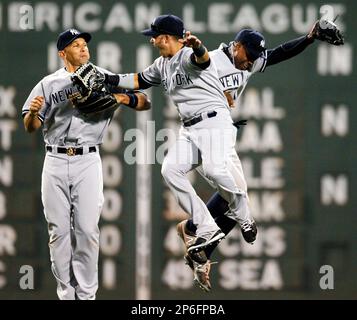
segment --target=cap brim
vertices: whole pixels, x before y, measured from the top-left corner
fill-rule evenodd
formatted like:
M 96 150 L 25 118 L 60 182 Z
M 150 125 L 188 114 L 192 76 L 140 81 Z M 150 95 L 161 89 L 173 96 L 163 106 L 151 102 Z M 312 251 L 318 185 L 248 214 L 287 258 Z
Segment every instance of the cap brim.
M 140 32 L 142 33 L 142 34 L 146 36 L 156 37 L 156 36 L 160 35 L 160 33 L 151 29 L 147 29 Z
M 84 33 L 80 33 L 76 38 L 83 38 L 87 43 L 90 42 L 90 41 L 92 37 L 89 33 L 83 32 Z

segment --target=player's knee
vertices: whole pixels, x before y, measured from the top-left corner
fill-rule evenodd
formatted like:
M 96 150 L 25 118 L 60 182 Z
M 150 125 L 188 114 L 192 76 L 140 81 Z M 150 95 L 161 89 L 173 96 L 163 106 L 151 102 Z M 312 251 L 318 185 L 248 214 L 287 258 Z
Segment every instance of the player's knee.
M 76 245 L 78 249 L 77 251 L 90 251 L 94 250 L 95 251 L 99 249 L 100 239 L 100 235 L 98 230 L 98 232 L 92 231 L 93 232 L 86 231 L 88 232 L 75 231 L 75 237 Z
M 70 233 L 67 229 L 63 228 L 56 227 L 54 226 L 50 226 L 49 229 L 49 245 L 52 246 L 56 246 L 66 241 L 70 238 Z

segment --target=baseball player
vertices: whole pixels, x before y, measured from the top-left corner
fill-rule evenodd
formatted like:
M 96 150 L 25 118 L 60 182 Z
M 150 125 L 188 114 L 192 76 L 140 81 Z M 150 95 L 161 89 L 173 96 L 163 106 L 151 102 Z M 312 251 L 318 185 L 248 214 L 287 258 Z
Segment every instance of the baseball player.
M 225 236 L 213 219 L 204 203 L 198 196 L 187 178 L 186 174 L 201 163 L 203 173 L 228 202 L 231 216 L 241 225 L 250 224 L 251 219 L 247 203 L 246 192 L 238 186 L 232 174 L 228 168 L 235 152 L 236 127 L 232 125 L 229 106 L 223 91 L 223 87 L 219 79 L 215 65 L 211 60 L 207 50 L 196 36 L 192 35 L 189 31 L 185 32 L 183 23 L 181 19 L 172 15 L 161 15 L 155 19 L 150 28 L 141 32 L 145 35 L 151 37 L 150 42 L 160 51 L 160 57 L 155 60 L 153 64 L 140 73 L 110 76 L 106 75 L 106 83 L 129 89 L 143 89 L 162 84 L 166 93 L 171 97 L 176 106 L 182 121 L 182 125 L 179 136 L 175 144 L 169 149 L 162 166 L 162 175 L 182 208 L 192 216 L 193 223 L 197 228 L 197 237 L 187 250 L 195 263 L 205 263 L 199 253 L 207 246 L 218 242 Z
M 64 67 L 42 79 L 33 89 L 23 106 L 22 111 L 25 129 L 30 133 L 42 127 L 46 153 L 43 167 L 41 191 L 45 217 L 48 223 L 49 245 L 53 274 L 57 282 L 57 294 L 60 299 L 72 300 L 77 299 L 85 300 L 90 299 L 95 299 L 98 283 L 99 230 L 98 223 L 104 199 L 103 194 L 102 167 L 99 152 L 99 146 L 102 142 L 104 133 L 110 122 L 114 113 L 112 109 L 88 116 L 80 113 L 72 104 L 69 98 L 76 91 L 70 79 L 72 74 L 79 66 L 88 62 L 90 56 L 87 44 L 91 39 L 91 34 L 73 29 L 69 29 L 60 34 L 57 41 L 58 54 L 64 62 Z M 115 96 L 118 104 L 124 104 L 136 110 L 144 110 L 150 108 L 150 104 L 145 95 L 139 92 L 131 93 L 123 91 Z M 130 99 L 131 95 L 135 95 L 136 99 Z M 130 102 L 136 100 L 136 105 Z M 101 68 L 102 73 L 107 71 Z
M 265 40 L 262 34 L 251 29 L 244 29 L 237 33 L 233 41 L 227 45 L 223 43 L 217 49 L 210 52 L 211 58 L 216 65 L 218 74 L 224 89 L 225 94 L 230 105 L 234 107 L 245 88 L 249 79 L 253 74 L 265 71 L 266 67 L 276 64 L 293 57 L 305 50 L 317 37 L 317 22 L 308 34 L 280 45 L 274 49 L 265 49 Z M 208 209 L 222 231 L 227 235 L 235 226 L 237 222 L 231 215 L 228 202 L 223 196 L 216 192 L 207 203 Z M 218 243 L 214 243 L 203 250 L 200 254 L 205 254 L 207 262 L 200 264 L 195 263 L 187 253 L 185 256 L 186 263 L 190 266 L 194 273 L 194 280 L 204 291 L 210 291 L 211 285 L 209 280 L 210 264 L 210 258 Z M 196 227 L 192 220 L 184 220 L 177 225 L 178 234 L 184 242 L 187 249 L 192 242 L 197 238 Z M 240 160 L 236 153 L 231 153 L 232 159 L 230 163 L 234 165 L 229 167 L 238 187 L 247 193 L 247 185 Z M 252 243 L 256 240 L 257 231 L 254 221 L 249 225 L 245 225 L 241 226 L 242 235 L 246 242 Z M 200 167 L 196 169 L 203 177 L 204 175 Z

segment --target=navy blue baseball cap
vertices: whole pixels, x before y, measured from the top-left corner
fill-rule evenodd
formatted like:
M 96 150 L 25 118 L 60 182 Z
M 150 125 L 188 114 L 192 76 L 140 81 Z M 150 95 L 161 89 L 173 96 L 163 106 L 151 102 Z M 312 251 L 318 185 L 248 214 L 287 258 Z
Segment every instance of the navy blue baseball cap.
M 162 34 L 174 35 L 183 38 L 185 32 L 184 25 L 183 21 L 178 17 L 174 15 L 159 15 L 152 23 L 150 29 L 143 30 L 142 33 L 143 35 L 148 36 L 155 37 Z
M 60 34 L 57 41 L 57 47 L 58 51 L 64 50 L 64 48 L 74 41 L 74 40 L 78 38 L 82 38 L 88 43 L 91 39 L 92 38 L 90 34 L 85 32 L 81 32 L 77 30 L 72 28 L 65 31 Z
M 266 50 L 265 45 L 265 40 L 263 35 L 257 31 L 250 29 L 242 29 L 241 31 L 237 33 L 234 40 L 235 42 L 239 42 L 243 44 L 248 54 L 249 58 L 255 60 L 260 57 L 262 53 Z

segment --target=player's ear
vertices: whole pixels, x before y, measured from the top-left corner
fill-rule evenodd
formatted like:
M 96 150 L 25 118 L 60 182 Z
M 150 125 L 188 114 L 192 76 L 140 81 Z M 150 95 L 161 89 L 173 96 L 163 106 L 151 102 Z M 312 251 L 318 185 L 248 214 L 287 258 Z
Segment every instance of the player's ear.
M 163 38 L 166 45 L 169 41 L 170 39 L 170 36 L 165 34 L 164 36 L 163 34 Z
M 58 55 L 60 58 L 64 58 L 65 56 L 65 54 L 63 50 L 59 51 L 58 50 Z

